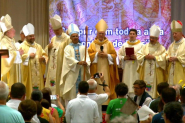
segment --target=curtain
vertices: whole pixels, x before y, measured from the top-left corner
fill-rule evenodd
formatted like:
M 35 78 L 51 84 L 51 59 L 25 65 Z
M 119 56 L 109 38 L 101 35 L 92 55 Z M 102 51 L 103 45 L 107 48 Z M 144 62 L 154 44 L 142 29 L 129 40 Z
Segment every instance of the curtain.
M 8 14 L 11 16 L 12 20 L 12 24 L 14 28 L 16 31 L 15 39 L 17 42 L 20 38 L 20 36 L 19 35 L 22 28 L 22 27 L 28 23 L 32 23 L 34 25 L 35 29 L 35 42 L 36 42 L 42 46 L 44 49 L 47 44 L 48 44 L 49 40 L 49 0 L 0 0 L 0 17 L 5 15 Z
M 184 6 L 185 4 L 185 0 L 171 0 L 171 20 L 180 20 L 183 24 L 183 33 L 185 36 L 185 16 L 184 12 L 185 10 Z M 172 42 L 173 40 L 173 35 L 172 37 Z

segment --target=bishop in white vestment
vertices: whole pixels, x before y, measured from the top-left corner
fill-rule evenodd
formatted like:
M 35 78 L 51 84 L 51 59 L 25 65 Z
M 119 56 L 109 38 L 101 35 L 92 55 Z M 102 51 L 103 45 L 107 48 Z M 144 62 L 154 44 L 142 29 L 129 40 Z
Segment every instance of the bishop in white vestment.
M 79 82 L 83 80 L 84 71 L 84 67 L 86 67 L 85 74 L 85 80 L 88 80 L 90 77 L 90 60 L 87 50 L 86 53 L 86 61 L 84 61 L 85 59 L 85 46 L 82 46 L 79 42 L 79 35 L 78 37 L 79 30 L 76 24 L 70 24 L 68 28 L 68 30 L 72 43 L 71 43 L 65 47 L 64 52 L 64 57 L 62 73 L 61 77 L 60 86 L 61 95 L 65 101 L 68 101 L 72 99 L 76 98 L 78 91 L 78 86 Z
M 71 43 L 70 37 L 65 33 L 63 31 L 61 23 L 62 23 L 60 16 L 56 15 L 54 17 L 50 19 L 50 22 L 52 26 L 53 32 L 54 30 L 55 36 L 51 39 L 51 43 L 48 44 L 45 49 L 46 54 L 50 57 L 49 58 L 47 65 L 46 74 L 46 80 L 45 87 L 49 87 L 51 89 L 52 93 L 52 94 L 56 94 L 60 95 L 60 82 L 62 70 L 63 60 L 64 52 L 64 48 L 70 43 Z
M 137 57 L 139 65 L 138 71 L 140 75 L 140 79 L 145 81 L 146 83 L 146 92 L 147 92 L 154 98 L 158 97 L 157 92 L 157 84 L 161 83 L 166 81 L 166 72 L 165 74 L 166 66 L 166 61 L 165 56 L 166 58 L 166 52 L 165 47 L 161 45 L 158 41 L 158 38 L 160 34 L 160 29 L 158 26 L 154 25 L 150 28 L 150 43 L 147 44 L 143 46 L 141 50 L 137 53 Z

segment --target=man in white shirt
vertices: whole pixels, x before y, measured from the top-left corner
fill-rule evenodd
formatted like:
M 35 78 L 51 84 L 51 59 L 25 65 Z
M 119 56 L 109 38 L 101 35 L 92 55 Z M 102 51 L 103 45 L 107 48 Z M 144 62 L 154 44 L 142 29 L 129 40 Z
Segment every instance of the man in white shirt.
M 104 76 L 101 72 L 99 75 L 99 76 L 102 83 L 103 84 L 99 84 L 103 87 L 102 89 L 106 92 L 102 94 L 96 94 L 97 88 L 97 83 L 94 79 L 90 79 L 87 81 L 89 85 L 89 90 L 87 96 L 91 99 L 95 101 L 98 105 L 99 116 L 98 121 L 101 122 L 102 122 L 102 105 L 105 101 L 106 102 L 110 95 L 110 91 L 109 87 L 105 84 Z
M 145 91 L 146 87 L 146 83 L 142 80 L 136 80 L 133 85 L 133 87 L 135 95 L 134 100 L 139 106 L 143 106 L 144 105 L 149 106 L 150 102 L 152 101 L 152 97 Z
M 86 81 L 82 81 L 79 83 L 78 90 L 80 94 L 77 95 L 77 98 L 70 100 L 67 106 L 66 113 L 66 119 L 67 123 L 91 123 L 98 122 L 98 118 L 99 116 L 97 103 L 89 98 L 88 98 L 87 94 L 89 89 L 89 86 L 87 82 Z
M 7 106 L 13 109 L 18 110 L 19 105 L 21 102 L 21 101 L 25 100 L 26 89 L 24 85 L 25 84 L 19 83 L 14 83 L 11 88 L 10 96 L 11 98 L 6 104 Z M 34 115 L 34 116 L 31 121 L 33 123 L 40 123 L 39 118 L 38 120 L 37 115 Z

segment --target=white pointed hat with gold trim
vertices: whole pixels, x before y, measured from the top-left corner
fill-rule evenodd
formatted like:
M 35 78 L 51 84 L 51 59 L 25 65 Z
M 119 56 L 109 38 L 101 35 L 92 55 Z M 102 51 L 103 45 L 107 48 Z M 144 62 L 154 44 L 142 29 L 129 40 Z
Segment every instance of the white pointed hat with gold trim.
M 61 19 L 59 15 L 56 15 L 50 19 L 50 22 L 53 30 L 56 30 L 62 27 L 61 23 L 62 23 Z
M 1 17 L 1 21 L 5 24 L 1 24 L 1 28 L 3 32 L 4 33 L 9 30 L 13 28 L 11 20 L 11 18 L 7 13 L 6 15 Z
M 159 37 L 160 33 L 160 27 L 154 24 L 154 26 L 153 24 L 151 28 L 150 29 L 150 36 L 157 37 Z
M 24 29 L 22 29 L 25 36 L 33 35 L 34 33 L 34 26 L 30 23 L 29 23 L 22 28 Z
M 106 22 L 102 19 L 96 24 L 96 26 L 95 27 L 98 32 L 105 32 L 107 30 L 108 26 Z
M 183 28 L 182 23 L 182 22 L 178 20 L 176 21 L 177 20 L 173 20 L 171 23 L 171 28 L 172 32 L 182 32 L 182 26 Z

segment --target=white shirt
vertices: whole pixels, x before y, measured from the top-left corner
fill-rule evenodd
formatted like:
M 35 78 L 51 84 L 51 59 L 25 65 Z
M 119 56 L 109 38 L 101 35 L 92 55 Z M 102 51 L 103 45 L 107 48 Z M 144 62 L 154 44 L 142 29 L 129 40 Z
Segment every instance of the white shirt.
M 101 122 L 102 122 L 102 104 L 107 101 L 108 97 L 108 95 L 106 93 L 104 94 L 88 93 L 87 95 L 88 97 L 96 102 L 98 106 L 99 116 L 98 121 Z
M 142 105 L 142 106 L 147 105 L 145 106 L 149 106 L 149 105 L 152 100 L 150 97 L 147 97 Z M 142 95 L 140 96 L 138 96 L 136 102 L 137 105 L 138 103 L 138 106 L 142 97 Z
M 68 106 L 67 104 L 66 115 L 65 113 L 67 123 L 92 123 L 97 122 L 99 116 L 97 103 L 89 98 L 87 97 L 89 96 L 83 95 L 77 95 L 77 98 L 74 99 L 69 101 Z
M 19 105 L 21 102 L 21 100 L 14 99 L 10 99 L 6 104 L 7 106 L 13 109 L 18 110 Z M 39 119 L 37 118 L 37 114 L 35 114 L 31 120 L 31 123 L 40 123 Z

